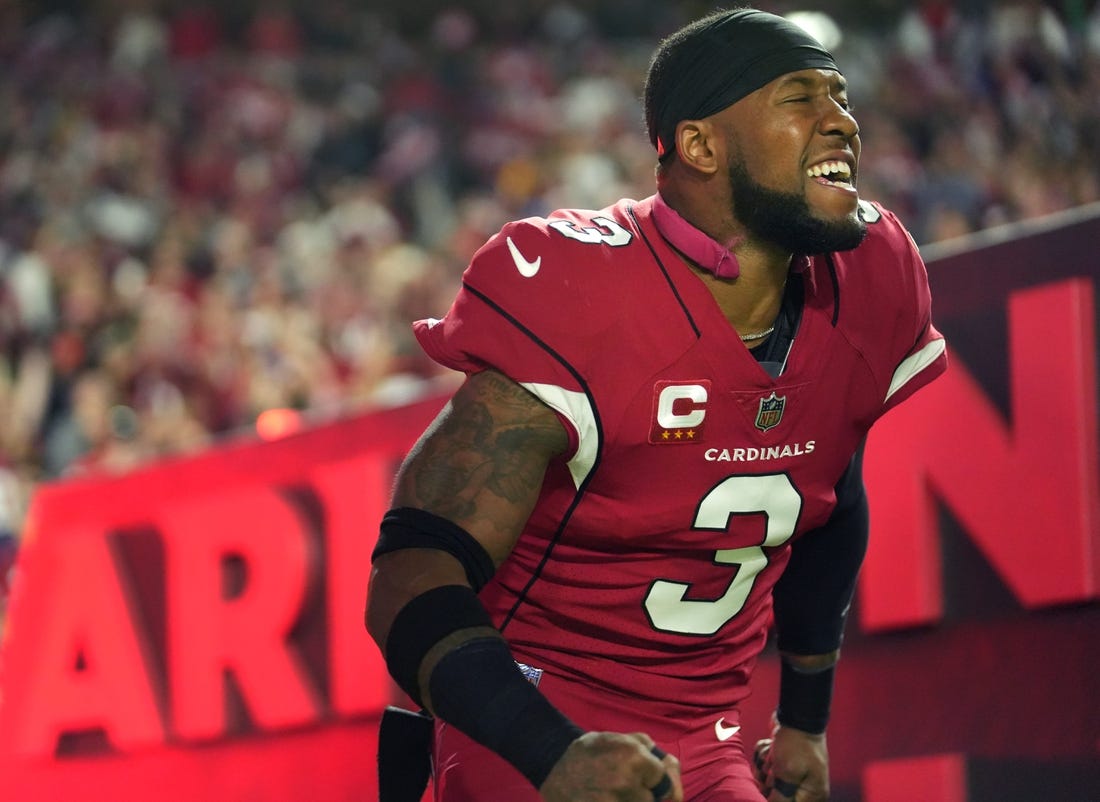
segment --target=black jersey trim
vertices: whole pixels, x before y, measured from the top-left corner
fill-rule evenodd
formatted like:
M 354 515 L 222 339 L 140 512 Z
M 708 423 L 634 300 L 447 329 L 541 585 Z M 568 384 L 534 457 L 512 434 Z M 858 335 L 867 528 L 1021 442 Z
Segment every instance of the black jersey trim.
M 924 326 L 922 327 L 913 344 L 902 361 L 916 352 L 921 344 L 922 341 L 926 336 L 931 326 L 931 321 L 926 319 Z M 900 365 L 900 360 L 898 364 Z
M 588 384 L 574 366 L 515 317 L 486 295 L 463 281 L 464 289 L 480 300 L 510 323 L 553 358 L 573 376 L 589 401 L 597 431 L 600 437 L 591 468 L 574 495 L 573 500 L 562 516 L 559 524 L 530 578 L 519 594 L 517 600 L 502 620 L 499 629 L 503 633 L 508 624 L 514 617 L 539 578 L 544 568 L 551 558 L 553 550 L 564 534 L 573 514 L 585 495 L 586 489 L 598 470 L 602 457 L 605 439 L 598 408 Z
M 831 322 L 832 327 L 836 327 L 838 323 L 840 311 L 840 286 L 838 274 L 832 253 L 827 253 L 825 257 L 834 294 L 833 307 L 833 314 Z
M 633 222 L 642 240 L 649 250 L 666 281 L 672 293 L 683 312 L 697 339 L 701 336 L 701 331 L 689 309 L 676 287 L 667 269 L 658 255 L 635 214 L 634 205 L 632 204 L 627 207 L 626 212 Z

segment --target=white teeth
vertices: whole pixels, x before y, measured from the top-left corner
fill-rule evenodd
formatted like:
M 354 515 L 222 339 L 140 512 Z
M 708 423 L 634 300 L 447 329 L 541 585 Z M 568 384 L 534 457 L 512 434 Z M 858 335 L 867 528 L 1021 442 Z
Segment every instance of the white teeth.
M 831 175 L 835 175 L 839 178 L 850 178 L 851 174 L 851 168 L 847 163 L 840 161 L 832 161 L 815 165 L 807 169 L 807 175 L 811 177 L 823 177 Z

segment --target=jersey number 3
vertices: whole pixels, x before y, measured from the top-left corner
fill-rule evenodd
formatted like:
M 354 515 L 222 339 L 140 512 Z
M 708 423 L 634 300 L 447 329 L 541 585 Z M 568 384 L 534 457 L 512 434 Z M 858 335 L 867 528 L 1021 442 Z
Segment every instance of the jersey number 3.
M 579 227 L 569 220 L 557 220 L 549 222 L 550 227 L 568 238 L 587 244 L 601 244 L 616 247 L 621 247 L 630 243 L 632 239 L 632 233 L 614 220 L 603 216 L 592 218 L 591 222 L 598 225 L 594 226 Z
M 686 599 L 691 584 L 661 579 L 653 582 L 645 598 L 645 608 L 653 627 L 666 632 L 704 636 L 712 635 L 741 611 L 759 574 L 769 563 L 763 548 L 780 546 L 793 536 L 802 506 L 802 499 L 786 474 L 734 476 L 725 479 L 707 494 L 699 505 L 693 525 L 694 530 L 726 531 L 733 515 L 764 515 L 764 541 L 758 546 L 717 550 L 714 555 L 714 564 L 736 566 L 735 573 L 724 593 L 717 599 Z

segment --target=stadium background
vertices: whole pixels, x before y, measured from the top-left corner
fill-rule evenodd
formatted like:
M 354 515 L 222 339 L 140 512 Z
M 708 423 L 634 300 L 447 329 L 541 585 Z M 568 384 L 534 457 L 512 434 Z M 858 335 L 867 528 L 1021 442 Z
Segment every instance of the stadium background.
M 395 461 L 452 380 L 417 355 L 407 321 L 444 310 L 467 256 L 505 220 L 563 205 L 591 206 L 651 192 L 653 159 L 635 100 L 653 39 L 710 5 L 630 1 L 561 3 L 156 3 L 0 3 L 0 623 L 10 583 L 16 585 L 0 655 L 0 771 L 12 799 L 137 798 L 296 800 L 369 798 L 373 784 L 374 720 L 389 691 L 359 625 L 363 556 Z M 873 483 L 878 533 L 847 645 L 832 742 L 840 801 L 1100 799 L 1097 585 L 1100 581 L 1095 307 L 1100 166 L 1100 16 L 1095 3 L 818 3 L 844 36 L 834 48 L 846 70 L 866 142 L 860 192 L 893 208 L 909 223 L 930 264 L 938 323 L 950 339 L 957 368 L 924 399 L 884 420 Z M 772 661 L 764 662 L 749 719 L 762 732 L 775 681 Z M 246 646 L 232 644 L 263 621 L 270 627 Z M 299 595 L 261 592 L 276 576 Z M 182 565 L 206 581 L 181 591 Z M 802 6 L 764 3 L 782 13 Z

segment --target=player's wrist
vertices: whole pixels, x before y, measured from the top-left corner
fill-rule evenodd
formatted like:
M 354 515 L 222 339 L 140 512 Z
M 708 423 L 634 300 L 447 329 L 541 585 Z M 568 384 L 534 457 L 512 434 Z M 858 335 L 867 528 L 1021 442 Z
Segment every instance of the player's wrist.
M 835 673 L 835 663 L 812 671 L 783 658 L 781 665 L 779 703 L 775 713 L 777 723 L 784 728 L 796 729 L 811 735 L 824 735 L 829 720 Z
M 508 647 L 471 588 L 459 584 L 431 589 L 408 602 L 396 615 L 386 641 L 385 656 L 390 673 L 414 701 L 429 708 L 432 713 L 510 762 L 538 789 L 572 742 L 584 732 L 554 707 L 519 670 Z
M 505 642 L 498 638 L 485 638 L 468 642 L 446 654 L 431 672 L 430 694 L 435 712 L 438 716 L 505 759 L 538 789 L 573 742 L 585 732 L 553 706 L 517 668 Z

